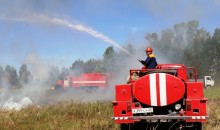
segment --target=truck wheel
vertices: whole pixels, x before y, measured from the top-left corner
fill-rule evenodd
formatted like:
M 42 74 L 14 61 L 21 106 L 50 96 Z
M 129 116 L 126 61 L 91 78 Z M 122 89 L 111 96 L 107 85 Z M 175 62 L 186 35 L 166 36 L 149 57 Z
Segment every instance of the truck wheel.
M 121 124 L 121 130 L 155 130 L 153 129 L 154 127 L 147 128 L 147 124 L 145 123 L 136 123 L 132 124 Z
M 193 130 L 202 130 L 202 123 L 200 122 L 198 122 L 194 124 L 194 128 L 196 128 Z
M 121 130 L 132 130 L 132 124 L 121 124 L 120 126 Z

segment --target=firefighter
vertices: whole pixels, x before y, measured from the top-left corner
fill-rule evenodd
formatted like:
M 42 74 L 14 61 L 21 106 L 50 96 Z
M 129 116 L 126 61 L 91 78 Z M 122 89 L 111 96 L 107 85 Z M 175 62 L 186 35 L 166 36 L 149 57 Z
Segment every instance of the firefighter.
M 155 69 L 157 65 L 157 62 L 155 57 L 153 53 L 152 55 L 153 49 L 151 47 L 147 47 L 146 50 L 147 57 L 145 61 L 144 60 L 140 60 L 140 62 L 144 65 L 142 69 Z
M 138 71 L 133 70 L 129 73 L 131 73 L 127 78 L 127 84 L 131 83 L 130 82 L 130 80 L 135 81 L 140 78 L 139 77 L 138 73 L 139 75 Z

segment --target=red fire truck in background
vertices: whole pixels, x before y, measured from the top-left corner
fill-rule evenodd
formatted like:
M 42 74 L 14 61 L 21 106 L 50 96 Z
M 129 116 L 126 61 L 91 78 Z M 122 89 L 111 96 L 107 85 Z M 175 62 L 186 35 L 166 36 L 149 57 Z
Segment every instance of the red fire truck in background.
M 108 83 L 110 76 L 109 74 L 101 73 L 84 73 L 79 76 L 67 76 L 62 80 L 57 80 L 53 88 L 51 88 L 55 90 L 60 89 L 65 90 L 69 88 L 82 89 L 107 89 L 108 85 Z
M 186 67 L 182 64 L 159 64 L 156 69 L 138 70 L 130 70 L 130 76 L 129 80 L 127 84 L 121 84 L 115 86 L 115 100 L 113 101 L 114 117 L 115 123 L 120 124 L 122 130 L 202 130 L 202 122 L 205 122 L 208 117 L 206 113 L 206 106 L 207 98 L 204 97 L 203 88 L 203 82 L 197 81 L 197 73 L 195 68 L 191 67 Z M 193 76 L 189 78 L 188 70 L 191 70 L 193 72 Z

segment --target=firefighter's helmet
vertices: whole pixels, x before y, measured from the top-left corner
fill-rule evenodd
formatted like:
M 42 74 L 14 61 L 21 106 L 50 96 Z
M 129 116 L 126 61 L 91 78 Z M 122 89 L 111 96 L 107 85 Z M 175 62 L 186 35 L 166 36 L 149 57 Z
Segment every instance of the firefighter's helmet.
M 153 49 L 151 47 L 147 47 L 146 50 L 146 52 L 153 52 Z

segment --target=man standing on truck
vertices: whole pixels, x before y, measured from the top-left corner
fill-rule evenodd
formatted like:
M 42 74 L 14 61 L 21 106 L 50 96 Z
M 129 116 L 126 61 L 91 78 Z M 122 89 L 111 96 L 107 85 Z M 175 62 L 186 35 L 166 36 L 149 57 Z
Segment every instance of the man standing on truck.
M 145 61 L 143 60 L 137 60 L 140 62 L 144 65 L 142 68 L 144 70 L 139 72 L 133 71 L 130 72 L 130 76 L 128 76 L 127 81 L 127 83 L 130 83 L 130 80 L 134 80 L 133 81 L 138 79 L 138 78 L 143 76 L 144 74 L 145 76 L 145 71 L 146 73 L 145 69 L 155 69 L 157 65 L 157 63 L 156 59 L 153 54 L 152 55 L 153 49 L 151 47 L 147 47 L 145 51 L 146 51 L 147 57 Z
M 153 50 L 151 47 L 147 47 L 146 50 L 147 57 L 145 61 L 143 60 L 138 60 L 144 65 L 142 69 L 155 69 L 157 65 L 157 62 L 155 56 L 152 54 Z

